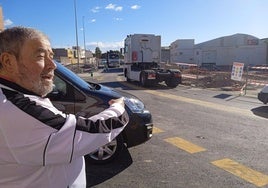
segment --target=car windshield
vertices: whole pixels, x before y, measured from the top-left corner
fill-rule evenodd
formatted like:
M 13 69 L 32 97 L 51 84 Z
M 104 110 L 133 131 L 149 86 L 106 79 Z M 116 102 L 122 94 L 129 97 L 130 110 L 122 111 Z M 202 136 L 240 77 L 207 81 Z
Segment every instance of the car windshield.
M 92 90 L 93 88 L 91 85 L 81 78 L 76 74 L 69 69 L 64 66 L 61 64 L 57 62 L 55 62 L 57 66 L 56 72 L 59 72 L 62 76 L 63 74 L 65 75 L 73 82 L 81 87 L 86 88 L 90 87 Z

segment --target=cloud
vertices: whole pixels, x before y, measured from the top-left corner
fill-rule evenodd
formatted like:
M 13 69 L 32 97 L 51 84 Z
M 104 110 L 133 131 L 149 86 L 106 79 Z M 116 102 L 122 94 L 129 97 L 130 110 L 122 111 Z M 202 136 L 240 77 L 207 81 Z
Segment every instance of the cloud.
M 130 9 L 136 10 L 140 8 L 140 6 L 138 5 L 134 5 L 130 7 L 132 8 Z
M 124 19 L 122 18 L 114 18 L 114 20 L 118 21 L 122 21 Z
M 105 9 L 113 9 L 111 10 L 115 9 L 115 4 L 110 4 L 106 6 Z
M 120 50 L 120 48 L 122 48 L 124 44 L 124 41 L 116 42 L 104 42 L 101 41 L 97 42 L 93 42 L 87 43 L 87 46 L 94 52 L 96 47 L 99 47 L 103 53 L 104 52 L 111 50 Z
M 93 19 L 89 22 L 94 23 L 96 22 L 96 19 Z
M 117 11 L 122 11 L 123 9 L 123 7 L 122 6 L 118 6 L 115 4 L 108 4 L 105 8 L 105 9 Z
M 6 19 L 5 21 L 4 19 L 4 26 L 9 26 L 13 24 L 13 23 L 10 19 Z
M 122 11 L 123 9 L 123 7 L 121 6 L 119 6 L 115 8 L 115 11 Z
M 91 8 L 91 12 L 96 13 L 100 11 L 101 7 L 96 6 L 96 8 L 95 6 L 92 10 Z

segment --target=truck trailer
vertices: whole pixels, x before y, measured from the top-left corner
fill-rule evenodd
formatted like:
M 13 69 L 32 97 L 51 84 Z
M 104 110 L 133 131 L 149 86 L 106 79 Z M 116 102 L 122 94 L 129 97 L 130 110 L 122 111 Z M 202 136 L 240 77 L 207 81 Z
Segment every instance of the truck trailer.
M 123 69 L 124 71 L 124 75 L 127 81 L 137 81 L 143 86 L 153 86 L 161 82 L 165 82 L 166 85 L 173 88 L 178 86 L 181 82 L 181 73 L 179 69 L 174 69 L 164 68 L 160 66 L 161 60 L 161 36 L 152 34 L 135 34 L 127 36 L 124 42 L 124 65 Z

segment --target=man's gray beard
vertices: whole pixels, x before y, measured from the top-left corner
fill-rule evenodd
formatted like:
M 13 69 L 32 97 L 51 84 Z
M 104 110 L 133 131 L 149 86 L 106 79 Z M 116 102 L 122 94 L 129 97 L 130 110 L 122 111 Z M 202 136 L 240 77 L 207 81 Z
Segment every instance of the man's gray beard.
M 33 92 L 38 95 L 43 96 L 47 95 L 49 93 L 53 90 L 53 81 L 49 82 L 49 83 L 46 81 L 43 82 L 41 78 L 40 78 L 37 80 L 32 80 L 28 78 L 28 76 L 22 73 L 20 73 L 19 77 L 21 81 L 22 79 L 24 83 L 32 83 L 30 88 L 25 88 L 25 84 L 24 86 L 21 86 L 28 90 Z
M 24 66 L 22 69 L 24 70 L 20 71 L 19 76 L 18 74 L 19 79 L 23 81 L 23 83 L 32 83 L 31 86 L 31 88 L 25 88 L 25 85 L 23 86 L 22 87 L 35 93 L 41 96 L 44 96 L 51 92 L 53 89 L 53 81 L 49 82 L 49 83 L 44 81 L 43 83 L 42 80 L 40 77 L 35 80 L 33 80 L 29 79 L 28 75 L 23 72 L 27 72 L 27 68 L 26 70 Z
M 40 80 L 31 80 L 25 79 L 25 78 L 24 76 L 24 81 L 32 82 L 32 87 L 28 89 L 35 93 L 41 96 L 44 96 L 51 92 L 53 89 L 53 84 L 52 80 L 48 85 L 47 81 L 46 83 L 41 82 L 43 81 L 39 79 Z
M 51 92 L 53 89 L 53 82 L 49 83 L 49 85 L 42 83 L 42 80 L 39 80 L 39 84 L 34 85 L 36 84 L 34 84 L 33 90 L 37 91 L 34 93 L 40 94 L 38 95 L 44 96 Z

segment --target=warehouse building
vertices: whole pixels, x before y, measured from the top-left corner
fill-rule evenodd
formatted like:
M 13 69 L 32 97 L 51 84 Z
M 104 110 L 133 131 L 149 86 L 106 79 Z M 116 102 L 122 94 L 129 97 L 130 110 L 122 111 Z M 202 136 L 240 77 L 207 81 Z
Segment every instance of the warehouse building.
M 253 36 L 245 34 L 233 34 L 235 35 L 221 37 L 216 39 L 197 44 L 194 44 L 194 40 L 192 39 L 177 40 L 170 45 L 170 50 L 171 62 L 189 63 L 193 63 L 202 66 L 229 66 L 233 64 L 233 62 L 240 62 L 250 66 L 259 65 L 268 65 L 268 50 L 267 46 L 268 44 L 267 40 L 263 39 L 259 39 Z
M 170 47 L 164 46 L 166 47 L 161 47 L 161 62 L 170 63 Z
M 267 44 L 265 40 L 261 40 L 253 36 L 245 34 L 234 34 L 236 35 L 227 36 L 219 38 L 202 43 L 195 45 L 194 51 L 194 55 L 195 63 L 203 65 L 214 65 L 221 66 L 232 65 L 233 62 L 240 62 L 246 65 L 258 65 L 267 64 Z
M 194 43 L 194 39 L 179 39 L 174 42 L 171 43 L 170 48 L 170 60 L 171 62 L 182 63 L 194 63 L 194 47 L 195 47 Z

